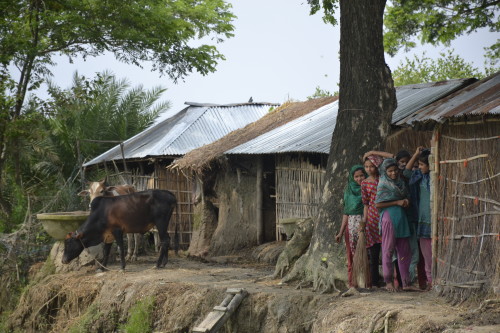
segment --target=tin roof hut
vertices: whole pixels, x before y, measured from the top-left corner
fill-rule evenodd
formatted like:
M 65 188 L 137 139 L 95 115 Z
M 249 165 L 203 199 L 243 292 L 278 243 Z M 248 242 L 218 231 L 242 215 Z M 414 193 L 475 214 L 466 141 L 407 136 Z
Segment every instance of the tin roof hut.
M 206 177 L 215 177 L 220 191 L 223 178 L 232 183 L 227 186 L 226 191 L 241 192 L 241 177 L 247 178 L 247 187 L 261 187 L 263 182 L 265 195 L 263 199 L 264 219 L 259 218 L 261 207 L 258 203 L 260 197 L 254 192 L 240 202 L 228 195 L 214 201 L 219 207 L 218 223 L 212 221 L 210 230 L 215 232 L 213 236 L 205 234 L 201 242 L 202 246 L 192 246 L 189 251 L 193 254 L 202 253 L 220 254 L 269 240 L 280 239 L 282 221 L 289 219 L 314 216 L 320 201 L 323 185 L 323 179 L 338 107 L 335 97 L 294 103 L 280 107 L 278 115 L 269 114 L 258 121 L 225 137 L 220 140 L 189 153 L 174 162 L 171 167 L 187 173 L 191 170 Z M 397 96 L 399 104 L 394 120 L 398 120 L 472 82 L 466 79 L 427 84 L 397 87 Z M 239 227 L 254 224 L 236 232 L 223 230 L 235 230 L 229 220 L 236 221 Z M 232 205 L 243 207 L 237 215 Z M 269 230 L 275 227 L 275 237 L 270 236 Z M 273 119 L 277 116 L 284 120 L 277 124 Z M 233 179 L 229 177 L 231 172 L 238 173 Z M 231 211 L 232 216 L 228 216 L 224 211 Z M 261 163 L 263 169 L 259 171 Z
M 259 119 L 279 104 L 254 102 L 250 103 L 219 105 L 214 104 L 186 103 L 188 106 L 173 116 L 158 123 L 91 160 L 83 164 L 84 168 L 98 167 L 102 166 L 107 172 L 110 183 L 119 183 L 126 182 L 134 185 L 139 190 L 150 188 L 169 190 L 175 194 L 179 203 L 173 218 L 177 223 L 170 223 L 171 232 L 178 224 L 180 235 L 180 246 L 187 249 L 191 238 L 193 219 L 193 182 L 184 176 L 166 169 L 173 159 L 178 158 L 192 150 L 215 141 L 231 132 Z
M 483 297 L 492 293 L 500 294 L 500 114 L 500 72 L 472 84 L 397 121 L 397 126 L 407 126 L 393 135 L 387 142 L 388 151 L 396 151 L 411 142 L 417 143 L 421 137 L 432 138 L 432 156 L 434 161 L 431 166 L 432 192 L 431 205 L 433 229 L 433 281 L 442 294 L 453 299 L 458 303 L 472 296 Z

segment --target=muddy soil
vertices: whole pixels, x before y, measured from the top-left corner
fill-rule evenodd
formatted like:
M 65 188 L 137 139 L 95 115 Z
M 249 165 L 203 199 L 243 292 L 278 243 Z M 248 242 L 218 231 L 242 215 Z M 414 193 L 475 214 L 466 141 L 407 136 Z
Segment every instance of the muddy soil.
M 110 265 L 111 271 L 97 274 L 92 267 L 73 272 L 50 275 L 30 287 L 9 319 L 9 330 L 21 332 L 65 332 L 79 326 L 90 332 L 119 332 L 121 325 L 128 320 L 130 307 L 143 297 L 152 296 L 156 299 L 152 323 L 153 332 L 189 333 L 214 307 L 222 302 L 227 288 L 243 288 L 248 291 L 248 295 L 222 331 L 243 333 L 248 332 L 369 332 L 383 332 L 386 326 L 388 332 L 500 332 L 500 307 L 496 304 L 477 313 L 472 312 L 479 304 L 452 306 L 433 292 L 391 293 L 380 290 L 343 297 L 331 294 L 321 295 L 309 289 L 296 289 L 294 285 L 284 285 L 271 277 L 275 267 L 269 264 L 252 262 L 241 256 L 220 257 L 207 261 L 171 256 L 167 269 L 153 269 L 156 257 L 146 256 L 127 266 L 125 272 L 120 272 L 117 264 Z

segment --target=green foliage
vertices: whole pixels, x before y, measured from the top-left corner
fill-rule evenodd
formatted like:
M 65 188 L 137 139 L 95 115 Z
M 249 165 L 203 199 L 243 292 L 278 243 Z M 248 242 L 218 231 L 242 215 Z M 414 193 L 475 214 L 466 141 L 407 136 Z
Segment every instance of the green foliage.
M 321 89 L 319 86 L 317 86 L 314 93 L 306 98 L 309 100 L 317 98 L 327 97 L 334 96 L 338 96 L 338 91 L 336 91 L 332 94 L 330 91 Z
M 453 79 L 466 78 L 474 77 L 480 79 L 489 74 L 483 73 L 477 68 L 463 59 L 459 55 L 453 54 L 454 50 L 448 50 L 447 53 L 440 53 L 440 58 L 434 59 L 425 56 L 425 51 L 421 56 L 415 55 L 413 59 L 405 58 L 405 62 L 400 62 L 399 66 L 393 71 L 392 75 L 396 86 L 412 84 L 434 82 Z
M 119 142 L 124 141 L 147 128 L 161 112 L 168 110 L 169 102 L 156 102 L 166 90 L 158 86 L 148 91 L 141 86 L 131 88 L 127 80 L 118 80 L 109 72 L 100 73 L 93 79 L 88 79 L 75 73 L 73 79 L 73 85 L 68 89 L 63 90 L 49 83 L 49 92 L 51 99 L 44 108 L 44 112 L 48 117 L 48 128 L 50 132 L 50 141 L 63 168 L 65 177 L 69 177 L 74 170 L 82 161 L 90 159 L 106 151 L 114 146 Z M 50 171 L 53 166 L 48 163 L 38 164 L 36 169 Z M 93 142 L 97 140 L 115 142 Z M 79 151 L 82 156 L 77 156 Z
M 407 50 L 418 45 L 413 37 L 418 37 L 418 41 L 423 44 L 428 43 L 434 45 L 441 44 L 448 45 L 451 41 L 464 34 L 468 34 L 482 28 L 488 28 L 493 32 L 498 32 L 500 28 L 500 23 L 498 19 L 498 1 L 470 0 L 429 0 L 425 1 L 419 0 L 393 0 L 386 7 L 386 13 L 384 19 L 385 30 L 384 41 L 384 50 L 391 55 L 395 55 L 400 48 Z M 498 41 L 493 46 L 492 51 L 498 53 L 499 46 Z
M 152 61 L 155 69 L 175 79 L 183 77 L 194 70 L 204 74 L 214 71 L 218 60 L 224 59 L 214 46 L 205 44 L 195 47 L 187 42 L 209 36 L 219 42 L 232 36 L 234 15 L 230 11 L 231 5 L 222 0 L 193 1 L 189 0 L 138 0 L 128 1 L 110 0 L 106 1 L 96 0 L 48 0 L 42 1 L 19 0 L 15 1 L 1 1 L 0 6 L 0 63 L 5 64 L 14 63 L 18 65 L 25 63 L 30 58 L 34 59 L 33 66 L 34 77 L 29 84 L 38 86 L 48 72 L 47 65 L 51 64 L 51 56 L 57 52 L 72 57 L 79 55 L 84 57 L 95 56 L 108 52 L 113 52 L 118 60 L 128 63 L 139 65 L 141 61 Z
M 102 126 L 77 127 L 92 122 L 79 117 L 93 117 L 101 111 L 114 105 L 122 108 L 117 112 L 105 115 L 119 118 L 96 118 L 96 124 L 109 123 L 105 137 L 113 130 L 119 140 L 123 140 L 138 128 L 142 129 L 154 119 L 155 110 L 165 109 L 166 105 L 151 105 L 164 90 L 158 87 L 148 92 L 139 87 L 123 95 L 128 85 L 124 82 L 115 82 L 104 75 L 94 81 L 81 80 L 84 85 L 73 91 L 52 91 L 53 100 L 48 104 L 35 97 L 26 102 L 27 93 L 39 87 L 51 75 L 52 57 L 57 54 L 69 56 L 70 61 L 79 55 L 85 58 L 112 52 L 118 61 L 138 65 L 149 61 L 154 69 L 176 81 L 195 71 L 205 74 L 215 71 L 215 65 L 225 57 L 216 50 L 215 44 L 233 36 L 233 31 L 231 5 L 222 0 L 133 0 L 129 1 L 107 0 L 47 0 L 43 1 L 15 0 L 0 2 L 0 225 L 6 226 L 4 215 L 10 220 L 14 194 L 10 192 L 8 184 L 13 181 L 21 187 L 25 197 L 38 198 L 71 182 L 77 171 L 75 160 L 76 143 L 80 138 L 105 139 L 101 135 Z M 85 158 L 95 151 L 109 147 L 89 148 L 90 144 L 82 146 Z M 90 105 L 95 108 L 84 113 L 79 111 Z M 108 96 L 98 95 L 99 89 L 107 91 Z M 133 112 L 141 108 L 147 112 L 139 115 Z M 60 112 L 43 114 L 39 110 Z M 18 76 L 10 75 L 17 68 Z M 194 40 L 203 39 L 194 46 Z M 62 112 L 65 106 L 72 108 Z M 43 185 L 49 191 L 43 192 Z
M 316 14 L 320 9 L 323 9 L 323 22 L 334 25 L 338 23 L 334 15 L 338 8 L 338 0 L 308 0 L 310 7 L 310 15 Z
M 152 314 L 155 304 L 155 300 L 153 296 L 148 296 L 139 301 L 131 307 L 129 314 L 129 318 L 126 324 L 121 327 L 122 330 L 127 333 L 143 333 L 152 332 Z

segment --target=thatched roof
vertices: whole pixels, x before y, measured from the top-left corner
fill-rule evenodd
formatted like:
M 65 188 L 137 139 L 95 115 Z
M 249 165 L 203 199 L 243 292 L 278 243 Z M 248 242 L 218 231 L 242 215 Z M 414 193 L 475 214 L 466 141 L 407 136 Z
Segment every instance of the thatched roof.
M 190 169 L 198 173 L 200 173 L 209 167 L 212 161 L 222 156 L 226 151 L 255 138 L 269 131 L 311 112 L 323 106 L 335 101 L 339 97 L 326 97 L 309 100 L 304 102 L 287 102 L 269 113 L 257 121 L 250 124 L 243 128 L 234 131 L 219 140 L 189 152 L 181 158 L 176 160 L 171 164 L 170 168 L 174 169 L 185 170 Z

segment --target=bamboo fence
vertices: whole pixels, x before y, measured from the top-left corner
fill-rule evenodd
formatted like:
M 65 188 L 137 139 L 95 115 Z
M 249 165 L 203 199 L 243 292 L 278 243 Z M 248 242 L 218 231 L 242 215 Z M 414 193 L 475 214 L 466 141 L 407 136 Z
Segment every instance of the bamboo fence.
M 277 155 L 275 177 L 276 183 L 276 217 L 277 219 L 276 230 L 277 239 L 280 240 L 282 232 L 280 225 L 280 221 L 288 218 L 304 218 L 316 216 L 322 195 L 324 182 L 325 168 L 321 165 L 315 165 L 303 158 L 293 158 L 288 155 Z
M 436 284 L 443 286 L 441 294 L 452 297 L 458 302 L 466 299 L 471 296 L 489 293 L 494 285 L 498 285 L 498 276 L 500 272 L 500 163 L 500 151 L 499 122 L 488 122 L 481 124 L 446 124 L 438 136 L 439 156 L 439 167 L 437 191 L 436 252 L 436 269 L 433 273 Z
M 438 125 L 434 131 L 434 140 L 431 157 L 431 178 L 433 182 L 433 191 L 431 199 L 433 222 L 433 284 L 439 286 L 440 294 L 458 303 L 472 296 L 482 297 L 500 286 L 500 138 L 500 121 L 486 121 L 478 123 L 449 123 Z M 429 147 L 432 132 L 404 129 L 390 136 L 386 143 L 386 150 L 393 153 L 406 148 L 411 154 L 416 147 L 422 145 Z

